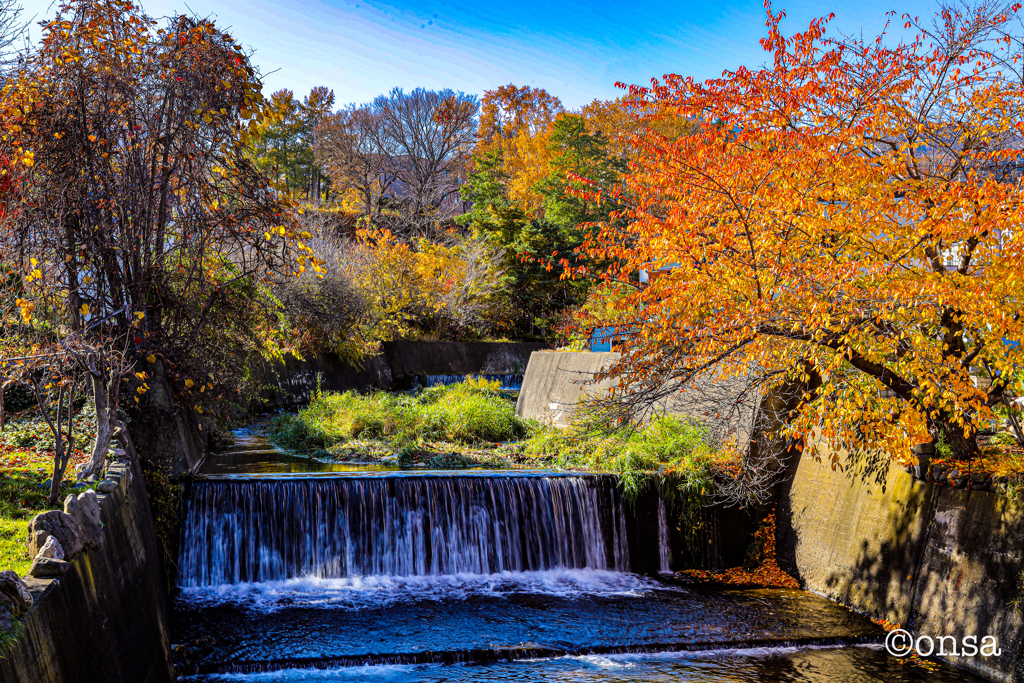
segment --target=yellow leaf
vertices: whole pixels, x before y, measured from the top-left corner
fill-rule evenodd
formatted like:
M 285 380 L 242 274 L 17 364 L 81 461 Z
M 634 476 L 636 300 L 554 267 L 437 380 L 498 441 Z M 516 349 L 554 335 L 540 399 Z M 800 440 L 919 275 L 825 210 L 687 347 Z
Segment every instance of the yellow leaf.
M 90 308 L 88 304 L 82 304 L 79 310 L 82 316 L 88 316 L 90 313 Z
M 149 363 L 155 363 L 157 359 L 155 355 L 151 354 L 146 357 L 146 358 Z
M 185 384 L 186 388 L 192 388 L 194 385 L 194 381 L 191 379 L 186 379 Z

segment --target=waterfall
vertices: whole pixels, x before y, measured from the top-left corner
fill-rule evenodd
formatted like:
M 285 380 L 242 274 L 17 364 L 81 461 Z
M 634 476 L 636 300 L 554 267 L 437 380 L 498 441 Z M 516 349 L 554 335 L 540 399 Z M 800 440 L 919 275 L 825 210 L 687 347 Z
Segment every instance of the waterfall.
M 514 391 L 522 388 L 523 374 L 484 374 L 486 375 L 478 375 L 489 381 L 500 381 L 502 390 Z M 466 379 L 467 375 L 426 375 L 427 387 L 439 385 L 449 385 L 461 382 Z
M 612 476 L 462 475 L 405 474 L 384 476 L 276 479 L 198 480 L 193 483 L 185 503 L 179 570 L 183 588 L 280 580 L 304 576 L 339 578 L 362 576 L 428 576 L 566 569 L 629 570 L 626 512 Z
M 670 542 L 668 532 L 667 516 L 664 498 L 659 496 L 657 513 L 658 521 L 659 573 L 671 573 Z

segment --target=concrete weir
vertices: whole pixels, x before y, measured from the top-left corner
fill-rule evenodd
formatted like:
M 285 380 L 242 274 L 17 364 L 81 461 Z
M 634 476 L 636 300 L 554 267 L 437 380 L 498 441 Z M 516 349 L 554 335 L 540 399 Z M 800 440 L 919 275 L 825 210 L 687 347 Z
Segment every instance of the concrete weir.
M 68 572 L 58 579 L 26 579 L 35 604 L 24 618 L 19 639 L 7 652 L 0 652 L 0 681 L 6 683 L 162 683 L 174 680 L 167 624 L 167 596 L 149 501 L 139 464 L 116 463 L 109 468 L 108 479 L 117 483 L 111 492 L 98 495 L 103 535 L 98 547 L 78 554 L 71 560 Z

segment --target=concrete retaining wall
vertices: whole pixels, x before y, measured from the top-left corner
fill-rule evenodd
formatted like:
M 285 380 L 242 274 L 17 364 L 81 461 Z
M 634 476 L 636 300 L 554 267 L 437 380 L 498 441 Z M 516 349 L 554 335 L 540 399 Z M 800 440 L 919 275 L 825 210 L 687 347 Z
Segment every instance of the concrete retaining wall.
M 376 389 L 410 389 L 419 375 L 518 374 L 525 371 L 532 352 L 545 347 L 542 343 L 466 342 L 390 342 L 382 345 L 382 353 L 354 365 L 332 354 L 326 354 L 300 361 L 290 356 L 282 363 L 264 366 L 260 371 L 262 384 L 266 386 L 263 395 L 267 407 L 284 407 L 308 403 L 320 375 L 322 391 L 338 391 L 355 390 L 364 392 Z
M 782 491 L 778 517 L 779 562 L 808 588 L 866 613 L 901 625 L 916 636 L 978 636 L 995 635 L 1002 653 L 996 657 L 946 657 L 950 662 L 995 681 L 1024 681 L 1024 666 L 1020 665 L 1024 621 L 1010 603 L 1018 599 L 1024 559 L 1024 509 L 1003 496 L 980 491 L 967 491 L 915 480 L 900 467 L 880 461 L 847 462 L 845 468 L 835 470 L 806 453 L 798 460 L 790 463 L 790 476 Z
M 36 602 L 24 617 L 23 631 L 16 646 L 0 658 L 0 682 L 11 683 L 162 683 L 174 680 L 167 627 L 167 599 L 149 500 L 138 464 L 113 464 L 107 477 L 119 483 L 111 493 L 98 495 L 104 536 L 99 548 L 79 553 L 71 561 L 69 571 L 60 579 L 25 579 Z
M 517 413 L 522 417 L 535 419 L 544 424 L 562 427 L 568 426 L 580 402 L 588 397 L 605 394 L 614 382 L 609 381 L 593 382 L 594 375 L 613 365 L 621 356 L 615 352 L 573 352 L 535 351 L 531 355 L 517 403 Z M 723 419 L 722 429 L 736 435 L 739 443 L 745 443 L 750 436 L 754 409 L 750 398 L 740 399 L 735 395 L 743 383 L 732 379 L 709 380 L 702 388 L 675 394 L 660 401 L 651 414 L 667 413 L 681 417 L 700 416 L 716 413 L 722 405 L 728 405 L 732 413 Z
M 607 352 L 575 352 L 535 351 L 530 356 L 517 404 L 517 414 L 522 417 L 535 419 L 544 424 L 564 427 L 569 424 L 580 401 L 589 395 L 596 395 L 607 390 L 609 383 L 592 383 L 593 376 L 613 364 L 619 357 L 619 353 Z

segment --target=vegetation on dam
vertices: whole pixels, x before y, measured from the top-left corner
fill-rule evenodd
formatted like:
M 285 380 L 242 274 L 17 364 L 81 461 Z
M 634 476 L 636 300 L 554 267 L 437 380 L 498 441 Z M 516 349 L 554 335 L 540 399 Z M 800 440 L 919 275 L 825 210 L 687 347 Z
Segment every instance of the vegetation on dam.
M 735 470 L 737 465 L 721 450 L 701 423 L 667 415 L 631 430 L 616 429 L 602 422 L 598 414 L 577 421 L 568 429 L 555 428 L 516 416 L 513 398 L 501 390 L 499 382 L 470 377 L 462 382 L 431 387 L 415 394 L 373 393 L 317 393 L 306 408 L 276 417 L 266 426 L 273 441 L 288 449 L 337 462 L 388 463 L 404 466 L 418 465 L 441 469 L 472 467 L 499 468 L 535 468 L 614 473 L 620 475 L 627 490 L 636 491 L 647 477 L 657 474 L 685 477 L 689 487 L 710 497 L 714 489 L 712 476 Z

